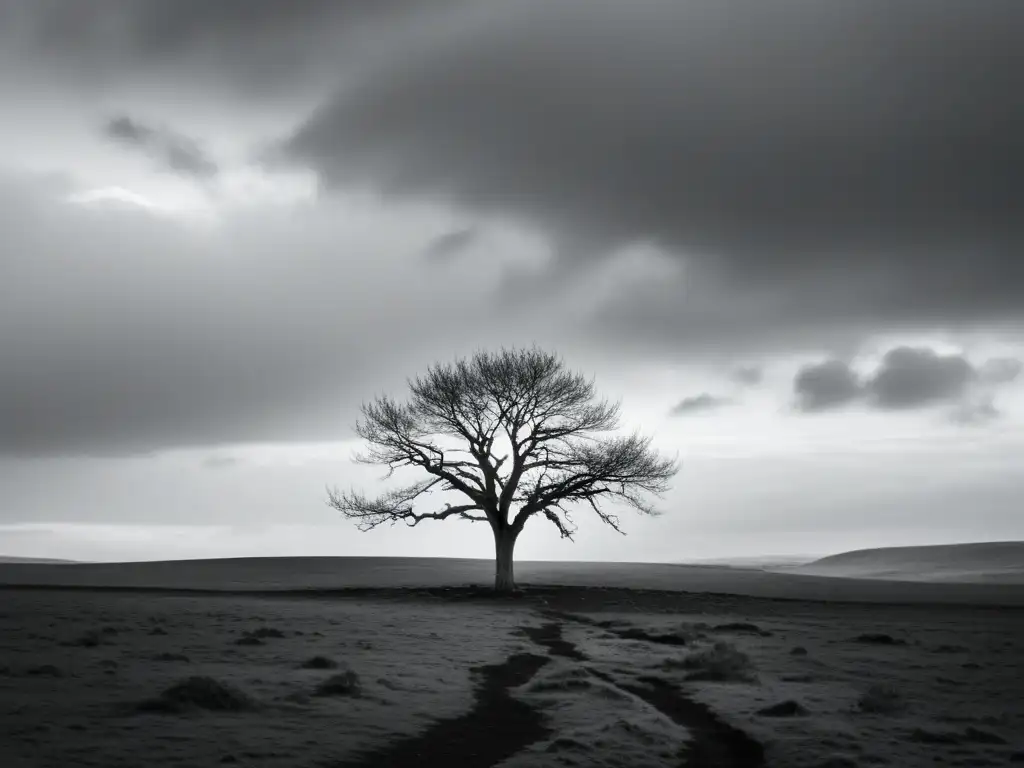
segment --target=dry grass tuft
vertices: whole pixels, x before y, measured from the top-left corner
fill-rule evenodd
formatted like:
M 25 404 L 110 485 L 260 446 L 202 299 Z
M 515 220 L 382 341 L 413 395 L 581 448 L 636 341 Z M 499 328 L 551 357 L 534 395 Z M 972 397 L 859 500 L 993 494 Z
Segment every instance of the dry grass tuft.
M 205 676 L 191 676 L 173 685 L 161 693 L 158 697 L 141 702 L 138 706 L 139 711 L 178 714 L 198 710 L 229 712 L 249 711 L 257 708 L 257 702 L 250 696 L 234 687 Z
M 252 631 L 247 632 L 246 635 L 261 639 L 282 639 L 287 636 L 281 630 L 271 627 L 262 627 Z
M 895 714 L 905 709 L 906 705 L 903 695 L 898 689 L 891 685 L 873 684 L 859 697 L 857 704 L 860 712 L 875 714 Z
M 690 654 L 679 660 L 670 660 L 665 662 L 664 667 L 687 670 L 686 679 L 694 681 L 739 682 L 756 682 L 758 678 L 753 664 L 749 656 L 728 642 L 718 641 L 711 647 Z
M 902 639 L 897 638 L 885 633 L 865 633 L 854 638 L 854 642 L 865 644 L 893 646 L 902 646 L 907 645 L 907 641 Z
M 808 710 L 801 704 L 794 700 L 787 700 L 782 702 L 762 708 L 755 713 L 758 715 L 768 717 L 793 717 L 804 716 L 809 714 Z
M 337 662 L 325 656 L 318 655 L 307 660 L 300 665 L 300 668 L 305 669 L 335 669 L 339 666 Z
M 315 691 L 316 696 L 344 696 L 357 697 L 362 694 L 362 686 L 358 675 L 352 670 L 345 671 L 331 676 L 318 685 Z
M 750 634 L 767 637 L 773 634 L 769 631 L 765 630 L 755 624 L 747 622 L 731 622 L 716 625 L 712 627 L 712 632 L 721 632 Z
M 26 670 L 26 674 L 30 676 L 48 677 L 59 678 L 64 676 L 63 672 L 57 667 L 51 664 L 45 664 L 38 666 L 32 667 Z
M 163 653 L 159 653 L 152 657 L 152 661 L 165 662 L 189 662 L 190 658 L 183 654 L 165 652 Z

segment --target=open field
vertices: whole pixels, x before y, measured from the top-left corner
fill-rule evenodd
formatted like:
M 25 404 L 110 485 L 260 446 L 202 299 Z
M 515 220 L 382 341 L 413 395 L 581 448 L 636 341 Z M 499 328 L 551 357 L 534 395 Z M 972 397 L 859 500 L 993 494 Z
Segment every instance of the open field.
M 997 766 L 1024 759 L 1024 708 L 1018 691 L 1024 675 L 1024 607 L 995 606 L 992 599 L 963 604 L 814 601 L 601 587 L 532 587 L 519 597 L 497 599 L 471 588 L 371 586 L 373 570 L 358 590 L 330 592 L 223 591 L 219 593 L 0 588 L 0 734 L 5 766 L 331 766 L 648 766 Z M 220 561 L 221 590 L 253 581 L 253 561 Z M 190 563 L 178 563 L 177 588 L 198 578 Z M 254 581 L 282 585 L 283 564 Z M 247 566 L 229 580 L 230 563 Z M 102 568 L 125 568 L 137 576 L 140 564 Z M 166 579 L 173 568 L 157 563 Z
M 0 562 L 0 585 L 26 584 L 115 588 L 143 588 L 269 592 L 349 589 L 353 587 L 425 587 L 487 585 L 493 583 L 493 559 L 353 557 L 277 558 L 239 558 L 156 562 L 36 565 Z M 757 597 L 838 601 L 959 603 L 1024 606 L 1024 583 L 932 583 L 921 581 L 843 578 L 721 566 L 632 563 L 523 561 L 516 564 L 516 580 L 523 585 L 609 586 L 626 588 L 738 594 Z

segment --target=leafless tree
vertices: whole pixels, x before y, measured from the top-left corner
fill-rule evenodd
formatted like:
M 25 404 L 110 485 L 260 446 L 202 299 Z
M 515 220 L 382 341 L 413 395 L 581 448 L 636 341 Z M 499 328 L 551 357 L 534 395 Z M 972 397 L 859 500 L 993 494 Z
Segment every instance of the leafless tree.
M 364 405 L 356 430 L 369 446 L 355 461 L 388 467 L 387 478 L 402 466 L 420 470 L 426 478 L 371 498 L 358 491 L 329 490 L 328 504 L 367 531 L 385 523 L 414 526 L 422 521 L 456 519 L 487 523 L 493 531 L 496 551 L 495 590 L 514 591 L 513 551 L 517 538 L 530 518 L 540 515 L 554 525 L 562 537 L 572 540 L 576 529 L 569 507 L 586 503 L 602 521 L 622 533 L 619 518 L 604 507 L 607 502 L 620 502 L 648 516 L 659 514 L 644 495 L 662 496 L 678 469 L 676 461 L 661 458 L 642 435 L 601 435 L 618 428 L 620 405 L 597 399 L 592 381 L 566 369 L 558 357 L 535 347 L 479 353 L 451 364 L 435 365 L 425 374 L 408 382 L 412 398 L 405 404 L 383 395 Z M 434 491 L 457 492 L 461 503 L 421 512 L 424 497 Z

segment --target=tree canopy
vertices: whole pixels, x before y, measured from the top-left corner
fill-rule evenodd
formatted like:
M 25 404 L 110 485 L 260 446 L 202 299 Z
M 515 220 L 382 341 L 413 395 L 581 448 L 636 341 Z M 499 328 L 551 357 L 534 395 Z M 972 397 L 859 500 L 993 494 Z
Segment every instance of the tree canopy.
M 638 434 L 610 435 L 619 425 L 620 404 L 597 398 L 593 381 L 567 369 L 557 355 L 535 348 L 480 352 L 452 363 L 432 365 L 425 374 L 409 380 L 410 399 L 404 403 L 383 395 L 364 405 L 355 431 L 368 444 L 356 461 L 388 467 L 388 477 L 403 466 L 420 470 L 426 477 L 372 497 L 358 491 L 329 490 L 328 504 L 367 531 L 386 523 L 414 526 L 425 520 L 457 519 L 488 523 L 495 535 L 497 558 L 496 588 L 513 589 L 512 552 L 516 538 L 531 517 L 542 516 L 556 527 L 561 537 L 572 540 L 576 530 L 571 507 L 585 504 L 604 522 L 622 533 L 619 517 L 607 508 L 614 501 L 648 515 L 659 514 L 647 497 L 663 495 L 678 469 L 676 461 L 663 458 L 651 448 L 651 439 Z M 459 493 L 459 503 L 423 510 L 425 497 L 436 491 Z

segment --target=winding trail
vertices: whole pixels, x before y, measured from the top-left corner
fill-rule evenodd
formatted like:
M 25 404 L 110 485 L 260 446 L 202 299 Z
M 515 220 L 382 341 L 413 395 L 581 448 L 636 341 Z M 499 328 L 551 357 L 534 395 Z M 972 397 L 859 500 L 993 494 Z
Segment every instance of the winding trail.
M 523 653 L 513 655 L 501 664 L 474 667 L 472 671 L 482 677 L 476 691 L 476 704 L 467 714 L 437 722 L 420 735 L 396 742 L 392 746 L 337 764 L 335 768 L 423 768 L 431 765 L 472 768 L 489 768 L 514 755 L 527 746 L 550 735 L 542 714 L 533 707 L 510 696 L 507 689 L 527 683 L 538 670 L 551 660 L 545 656 Z
M 637 679 L 645 685 L 624 684 L 588 665 L 585 669 L 596 677 L 636 695 L 688 730 L 692 739 L 681 757 L 680 768 L 763 768 L 764 754 L 761 744 L 739 729 L 724 722 L 708 707 L 682 694 L 677 687 L 659 678 L 647 676 Z M 540 627 L 523 628 L 523 632 L 534 642 L 548 649 L 552 655 L 579 661 L 588 661 L 587 657 L 573 644 L 562 637 L 562 625 L 553 621 Z
M 509 689 L 526 684 L 551 658 L 531 653 L 517 653 L 500 664 L 475 667 L 471 670 L 479 676 L 474 707 L 464 715 L 439 721 L 419 735 L 396 742 L 390 746 L 338 764 L 334 768 L 420 768 L 426 765 L 458 766 L 462 768 L 490 768 L 535 743 L 552 735 L 540 710 L 509 695 Z M 585 668 L 590 674 L 637 696 L 686 729 L 692 738 L 679 757 L 679 768 L 764 768 L 763 746 L 744 732 L 724 722 L 706 706 L 686 696 L 673 685 L 656 677 L 638 677 L 639 684 L 623 683 L 587 664 Z M 562 635 L 562 622 L 552 621 L 539 626 L 524 626 L 518 631 L 553 655 L 584 663 L 591 660 Z

